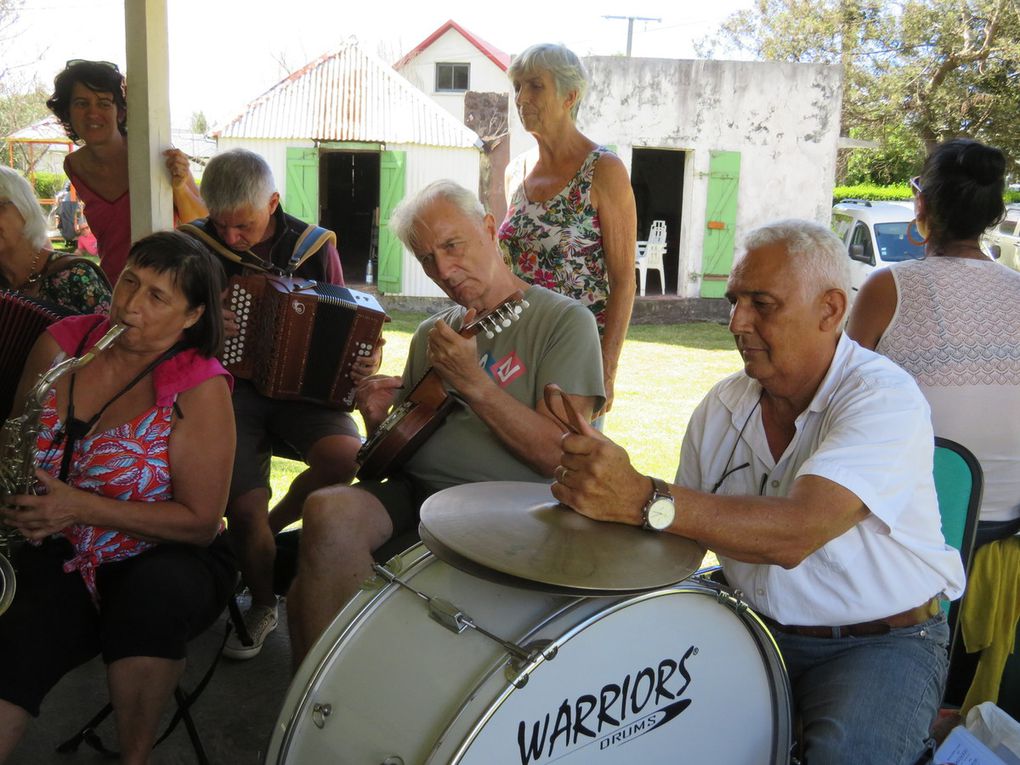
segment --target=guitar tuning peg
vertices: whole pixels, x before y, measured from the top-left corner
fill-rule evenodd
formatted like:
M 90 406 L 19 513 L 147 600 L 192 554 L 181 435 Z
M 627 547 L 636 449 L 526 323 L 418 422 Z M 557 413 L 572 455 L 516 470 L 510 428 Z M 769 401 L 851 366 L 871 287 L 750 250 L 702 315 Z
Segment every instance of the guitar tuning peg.
M 487 339 L 493 339 L 494 337 L 494 333 L 490 330 L 485 330 L 485 335 Z
M 523 312 L 524 308 L 530 307 L 530 303 L 526 300 L 522 300 L 520 305 L 516 307 L 517 313 Z
M 512 317 L 510 318 L 504 317 L 501 322 L 502 327 L 509 327 L 512 323 L 511 319 L 516 317 Z

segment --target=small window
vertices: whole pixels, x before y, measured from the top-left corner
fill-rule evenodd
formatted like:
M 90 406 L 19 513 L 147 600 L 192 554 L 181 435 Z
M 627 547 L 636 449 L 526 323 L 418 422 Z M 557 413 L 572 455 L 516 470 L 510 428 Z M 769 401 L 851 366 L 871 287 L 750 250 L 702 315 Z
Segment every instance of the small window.
M 436 63 L 436 80 L 435 91 L 440 92 L 462 92 L 469 90 L 469 81 L 470 63 Z
M 999 226 L 999 232 L 1012 235 L 1016 227 L 1017 222 L 1017 218 L 1013 217 L 1007 217 Z

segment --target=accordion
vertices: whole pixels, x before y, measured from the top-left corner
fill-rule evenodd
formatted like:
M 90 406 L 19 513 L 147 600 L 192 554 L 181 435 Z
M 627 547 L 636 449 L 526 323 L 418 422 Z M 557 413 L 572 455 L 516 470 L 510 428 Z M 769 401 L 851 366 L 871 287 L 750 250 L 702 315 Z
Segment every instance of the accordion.
M 12 291 L 0 290 L 0 423 L 8 417 L 22 372 L 32 347 L 39 336 L 51 323 L 75 313 L 56 305 L 24 296 Z
M 350 373 L 356 359 L 370 355 L 379 342 L 386 314 L 373 296 L 338 286 L 282 276 L 259 274 L 233 277 L 228 282 L 226 307 L 234 312 L 239 328 L 238 335 L 226 339 L 222 359 L 225 368 L 238 378 L 250 380 L 259 393 L 273 399 L 306 401 L 346 411 L 353 410 L 355 389 Z

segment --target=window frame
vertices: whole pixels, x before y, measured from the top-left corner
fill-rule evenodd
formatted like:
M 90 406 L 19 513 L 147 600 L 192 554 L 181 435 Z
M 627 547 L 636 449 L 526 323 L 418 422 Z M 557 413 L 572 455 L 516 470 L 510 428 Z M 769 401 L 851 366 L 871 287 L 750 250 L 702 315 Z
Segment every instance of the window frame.
M 435 63 L 434 74 L 434 89 L 436 93 L 462 93 L 467 92 L 470 88 L 470 63 L 466 62 L 459 62 L 444 61 Z M 442 67 L 448 67 L 450 87 L 441 87 L 440 83 Z M 465 82 L 465 87 L 461 88 L 456 87 L 457 83 L 457 73 L 463 70 Z

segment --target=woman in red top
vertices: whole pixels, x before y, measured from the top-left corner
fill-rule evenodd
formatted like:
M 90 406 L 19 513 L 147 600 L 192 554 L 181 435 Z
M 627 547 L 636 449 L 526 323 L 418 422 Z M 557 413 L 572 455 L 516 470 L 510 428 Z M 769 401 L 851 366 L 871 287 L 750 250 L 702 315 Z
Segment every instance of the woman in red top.
M 54 79 L 54 91 L 46 104 L 62 123 L 69 138 L 82 148 L 67 155 L 63 168 L 85 205 L 85 216 L 97 240 L 101 266 L 112 284 L 115 284 L 127 258 L 131 242 L 130 201 L 128 190 L 127 110 L 125 78 L 114 63 L 73 59 Z M 175 211 L 179 220 L 190 221 L 207 215 L 196 185 L 187 168 L 187 158 L 175 148 L 165 152 L 171 175 Z

